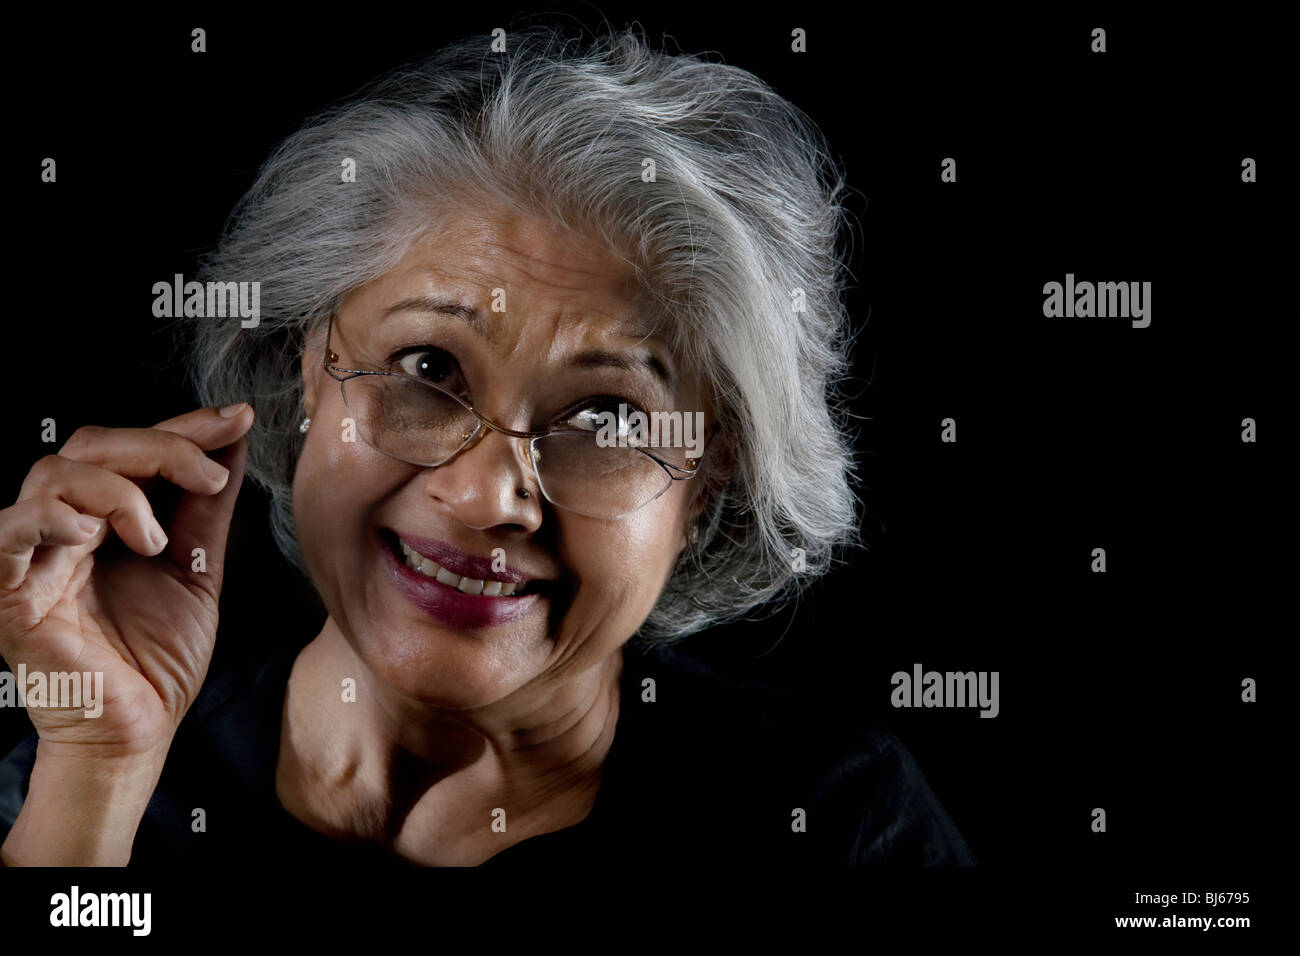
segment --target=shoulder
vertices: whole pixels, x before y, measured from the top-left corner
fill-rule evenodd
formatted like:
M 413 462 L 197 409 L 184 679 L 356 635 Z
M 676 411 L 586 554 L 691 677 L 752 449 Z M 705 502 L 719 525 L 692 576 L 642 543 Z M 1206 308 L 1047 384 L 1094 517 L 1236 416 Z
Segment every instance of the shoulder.
M 862 810 L 861 825 L 853 853 L 853 863 L 922 866 L 975 866 L 977 862 L 973 853 L 910 751 L 891 731 L 878 724 L 869 728 L 870 743 L 860 751 L 871 756 L 861 762 L 852 757 L 832 772 L 832 779 L 842 779 L 846 791 L 860 799 Z
M 630 652 L 625 657 L 625 708 L 631 708 L 631 720 L 620 721 L 619 734 L 631 727 L 630 742 L 643 766 L 675 780 L 666 790 L 680 801 L 710 803 L 714 829 L 726 826 L 758 852 L 834 865 L 975 865 L 975 858 L 910 751 L 891 729 L 844 704 L 818 699 L 815 695 L 723 675 L 688 651 L 676 649 Z

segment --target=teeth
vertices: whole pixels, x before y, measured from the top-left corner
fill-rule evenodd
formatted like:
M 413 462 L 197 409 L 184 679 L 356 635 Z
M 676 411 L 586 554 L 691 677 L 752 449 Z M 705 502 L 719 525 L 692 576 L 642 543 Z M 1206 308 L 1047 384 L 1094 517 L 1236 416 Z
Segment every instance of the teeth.
M 442 567 L 430 559 L 419 554 L 399 539 L 400 545 L 408 566 L 426 576 L 435 578 L 440 582 L 456 588 L 466 594 L 492 596 L 513 596 L 520 585 L 515 582 L 504 582 L 496 580 L 485 581 L 457 575 Z

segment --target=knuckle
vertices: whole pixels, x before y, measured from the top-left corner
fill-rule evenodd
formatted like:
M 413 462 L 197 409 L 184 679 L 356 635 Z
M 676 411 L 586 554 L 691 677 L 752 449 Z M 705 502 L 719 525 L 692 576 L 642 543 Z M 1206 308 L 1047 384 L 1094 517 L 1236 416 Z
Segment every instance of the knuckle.
M 178 462 L 187 460 L 192 457 L 195 452 L 202 453 L 198 446 L 184 437 L 161 429 L 152 429 L 150 439 L 153 444 L 153 449 L 161 467 L 165 468 Z
M 105 433 L 111 431 L 103 426 L 89 425 L 83 425 L 76 429 L 69 437 L 60 450 L 59 455 L 74 455 L 83 453 L 101 440 Z
M 34 498 L 25 503 L 29 511 L 29 517 L 42 525 L 48 525 L 52 520 L 62 517 L 62 509 L 71 507 L 51 496 L 41 495 Z
M 66 471 L 69 460 L 58 454 L 47 454 L 36 461 L 30 470 L 27 479 L 24 483 L 24 489 L 43 487 Z

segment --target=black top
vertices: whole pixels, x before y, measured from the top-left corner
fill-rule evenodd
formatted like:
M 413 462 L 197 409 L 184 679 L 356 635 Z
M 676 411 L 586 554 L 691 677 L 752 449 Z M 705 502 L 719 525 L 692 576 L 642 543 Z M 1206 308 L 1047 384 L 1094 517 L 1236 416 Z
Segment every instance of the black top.
M 974 857 L 909 752 L 883 725 L 826 718 L 799 695 L 725 679 L 677 650 L 642 651 L 626 649 L 619 718 L 592 812 L 577 826 L 523 840 L 488 859 L 486 868 L 648 864 L 651 859 L 677 863 L 766 864 L 835 867 L 854 865 L 975 865 Z M 379 847 L 338 842 L 310 828 L 282 809 L 274 789 L 285 688 L 298 649 L 289 647 L 275 653 L 253 675 L 232 670 L 211 676 L 182 724 L 134 842 L 131 865 L 239 866 L 265 855 L 310 865 L 407 866 Z M 37 744 L 33 734 L 0 762 L 0 843 L 7 836 L 25 796 Z M 191 826 L 195 807 L 206 811 L 206 832 L 194 833 Z M 655 702 L 643 701 L 643 679 L 655 678 Z M 796 828 L 796 809 L 803 809 L 804 826 Z

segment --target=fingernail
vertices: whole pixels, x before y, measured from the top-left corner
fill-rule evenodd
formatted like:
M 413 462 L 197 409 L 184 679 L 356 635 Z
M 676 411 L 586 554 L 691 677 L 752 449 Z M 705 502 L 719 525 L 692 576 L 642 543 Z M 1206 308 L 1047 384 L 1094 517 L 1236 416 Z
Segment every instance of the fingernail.
M 160 552 L 167 544 L 167 536 L 163 529 L 155 520 L 154 527 L 149 531 L 151 541 L 156 549 Z
M 247 406 L 247 402 L 243 402 L 226 406 L 219 409 L 219 415 L 224 418 L 231 418 L 237 415 Z
M 94 516 L 83 515 L 78 518 L 78 524 L 85 534 L 92 535 L 98 532 L 101 526 L 100 520 Z
M 208 477 L 215 481 L 223 481 L 229 474 L 228 469 L 208 457 L 204 456 L 201 461 L 201 465 L 204 472 Z

